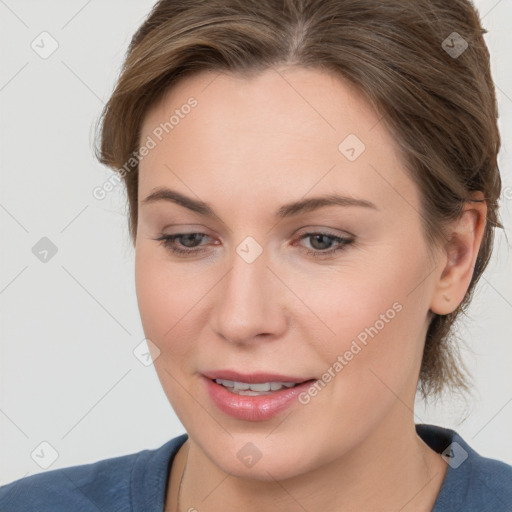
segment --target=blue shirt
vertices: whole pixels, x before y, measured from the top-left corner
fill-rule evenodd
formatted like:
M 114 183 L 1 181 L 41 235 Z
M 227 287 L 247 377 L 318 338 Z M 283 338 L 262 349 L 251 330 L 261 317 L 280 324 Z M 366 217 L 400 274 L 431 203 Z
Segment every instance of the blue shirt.
M 103 460 L 93 463 L 52 470 L 22 478 L 0 488 L 0 512 L 163 512 L 169 471 L 174 457 L 178 450 L 189 437 L 186 433 L 172 439 L 159 448 Z M 434 451 L 442 453 L 449 466 L 441 489 L 432 512 L 512 512 L 512 466 L 496 460 L 482 457 L 476 452 L 454 431 L 435 426 L 416 424 L 417 433 Z

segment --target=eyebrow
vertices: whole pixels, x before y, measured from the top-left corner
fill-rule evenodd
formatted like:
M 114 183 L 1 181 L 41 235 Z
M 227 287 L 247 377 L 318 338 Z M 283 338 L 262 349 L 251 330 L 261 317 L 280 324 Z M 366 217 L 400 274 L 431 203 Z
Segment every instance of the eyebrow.
M 304 199 L 283 205 L 275 212 L 275 217 L 282 219 L 306 213 L 328 206 L 356 206 L 379 210 L 375 204 L 370 201 L 332 193 L 334 194 L 330 194 Z M 217 217 L 213 209 L 209 204 L 202 201 L 191 198 L 178 192 L 164 187 L 159 187 L 152 192 L 141 202 L 142 206 L 160 201 L 165 201 L 174 203 L 200 214 L 209 217 Z

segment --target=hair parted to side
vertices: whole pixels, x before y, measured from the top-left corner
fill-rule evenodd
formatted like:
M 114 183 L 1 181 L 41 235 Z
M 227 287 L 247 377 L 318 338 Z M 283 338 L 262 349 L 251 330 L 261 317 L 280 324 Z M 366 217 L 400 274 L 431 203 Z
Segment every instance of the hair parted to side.
M 446 315 L 434 314 L 427 332 L 418 388 L 425 399 L 439 394 L 447 387 L 453 390 L 468 390 L 469 377 L 460 360 L 453 325 L 458 316 L 465 312 L 472 298 L 474 289 L 491 256 L 495 227 L 504 228 L 498 218 L 498 202 L 501 191 L 501 179 L 497 162 L 500 140 L 496 97 L 490 69 L 489 53 L 483 38 L 484 31 L 477 11 L 469 0 L 250 0 L 159 0 L 134 35 L 114 91 L 103 111 L 100 121 L 101 134 L 96 152 L 100 162 L 121 173 L 127 190 L 131 239 L 135 243 L 137 226 L 138 162 L 133 156 L 139 148 L 140 129 L 145 114 L 179 79 L 204 70 L 227 72 L 249 77 L 261 71 L 283 65 L 299 66 L 333 73 L 356 86 L 382 117 L 381 121 L 399 143 L 407 170 L 419 188 L 422 202 L 420 211 L 427 243 L 432 247 L 447 239 L 446 225 L 459 217 L 464 203 L 472 200 L 471 192 L 482 191 L 488 208 L 487 223 L 471 281 L 464 300 L 455 311 Z M 441 44 L 455 32 L 468 43 L 467 49 L 457 57 L 450 55 Z

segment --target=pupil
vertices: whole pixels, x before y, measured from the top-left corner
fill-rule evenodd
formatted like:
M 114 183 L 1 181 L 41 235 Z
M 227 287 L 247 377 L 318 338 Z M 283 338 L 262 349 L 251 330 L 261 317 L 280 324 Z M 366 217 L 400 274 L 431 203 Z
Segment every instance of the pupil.
M 199 235 L 196 233 L 190 233 L 192 234 L 187 234 L 182 237 L 182 238 L 186 240 L 186 241 L 187 242 L 182 244 L 188 247 L 193 247 L 194 241 L 194 239 Z M 188 242 L 192 242 L 191 246 L 190 244 L 189 246 Z
M 325 245 L 329 246 L 330 243 L 329 240 L 331 238 L 326 235 L 320 234 L 317 235 L 313 235 L 312 239 L 316 241 L 315 242 L 319 239 L 324 238 L 328 240 L 325 244 L 320 243 L 320 245 Z M 317 249 L 325 249 L 329 247 L 315 247 L 315 245 L 313 242 L 313 247 Z

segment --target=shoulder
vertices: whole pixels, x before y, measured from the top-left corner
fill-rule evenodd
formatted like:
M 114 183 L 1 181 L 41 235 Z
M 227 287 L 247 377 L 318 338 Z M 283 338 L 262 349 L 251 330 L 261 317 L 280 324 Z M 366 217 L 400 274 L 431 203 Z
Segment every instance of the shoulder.
M 168 465 L 174 454 L 187 437 L 182 435 L 169 441 L 159 448 L 102 460 L 93 463 L 62 468 L 43 472 L 20 479 L 0 487 L 0 512 L 24 512 L 31 510 L 42 512 L 105 510 L 116 512 L 132 510 L 132 493 L 145 487 L 148 479 L 152 479 L 149 486 L 153 491 L 157 486 L 154 482 L 165 483 Z
M 453 430 L 431 425 L 416 425 L 417 432 L 420 436 L 429 446 L 440 454 L 449 466 L 433 512 L 438 512 L 462 510 L 466 512 L 499 512 L 512 510 L 512 466 L 502 461 L 482 456 L 471 447 L 458 433 Z
M 496 459 L 487 458 L 477 454 L 473 458 L 471 466 L 471 481 L 468 493 L 468 499 L 479 505 L 479 510 L 508 511 L 512 510 L 512 466 Z
M 102 505 L 107 506 L 113 503 L 118 503 L 121 507 L 111 510 L 122 510 L 122 505 L 127 502 L 127 492 L 130 473 L 136 460 L 142 454 L 133 454 L 104 460 L 93 463 L 52 470 L 22 478 L 0 488 L 0 510 L 15 512 L 26 510 L 41 510 L 41 505 L 46 510 L 82 510 L 85 505 L 93 503 L 101 510 Z M 98 500 L 104 503 L 97 503 Z

